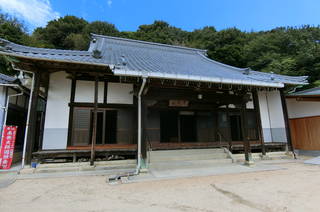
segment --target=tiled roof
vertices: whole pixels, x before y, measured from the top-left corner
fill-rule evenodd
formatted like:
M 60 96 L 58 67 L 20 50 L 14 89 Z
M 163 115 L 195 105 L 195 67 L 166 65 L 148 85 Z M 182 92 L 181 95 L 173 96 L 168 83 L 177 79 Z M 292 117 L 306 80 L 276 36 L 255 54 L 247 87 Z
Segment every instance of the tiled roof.
M 217 83 L 261 86 L 274 87 L 282 87 L 286 84 L 306 84 L 306 77 L 295 77 L 259 72 L 244 68 L 238 68 L 217 62 L 206 57 L 206 52 L 205 50 L 168 45 L 148 42 L 121 38 L 98 35 L 92 34 L 92 40 L 88 51 L 78 51 L 37 48 L 18 45 L 2 39 L 0 41 L 1 51 L 12 53 L 14 55 L 43 59 L 95 64 L 96 65 L 107 65 L 111 67 L 115 75 L 138 76 L 144 76 L 154 78 L 158 78 L 210 82 Z M 94 53 L 99 57 L 93 57 Z
M 103 63 L 114 65 L 116 68 L 115 73 L 122 74 L 128 73 L 132 74 L 137 73 L 148 76 L 159 76 L 177 78 L 180 76 L 185 79 L 193 79 L 201 81 L 207 81 L 214 80 L 234 84 L 250 84 L 263 86 L 281 84 L 306 84 L 306 77 L 294 77 L 260 72 L 249 70 L 245 68 L 237 68 L 217 62 L 206 57 L 206 51 L 198 49 L 188 48 L 161 44 L 113 37 L 92 34 L 93 39 L 91 43 L 89 51 L 97 50 L 101 52 Z
M 293 97 L 298 96 L 319 96 L 320 94 L 320 87 L 315 87 L 317 88 L 313 88 L 305 90 L 292 93 L 291 93 L 286 96 L 295 96 Z
M 80 62 L 96 64 L 102 64 L 100 59 L 95 59 L 97 58 L 92 57 L 92 53 L 87 51 L 64 50 L 55 49 L 41 48 L 39 48 L 26 46 L 13 43 L 4 39 L 0 39 L 0 51 L 13 54 L 14 55 L 38 59 L 56 60 L 61 61 Z

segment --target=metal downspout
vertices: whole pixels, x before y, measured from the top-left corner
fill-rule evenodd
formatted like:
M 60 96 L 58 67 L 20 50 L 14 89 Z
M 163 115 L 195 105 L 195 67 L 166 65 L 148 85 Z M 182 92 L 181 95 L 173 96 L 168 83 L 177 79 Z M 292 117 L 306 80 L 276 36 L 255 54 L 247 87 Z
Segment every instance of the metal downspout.
M 20 71 L 32 74 L 32 81 L 31 88 L 29 96 L 28 110 L 27 115 L 26 125 L 25 132 L 23 147 L 22 159 L 21 164 L 21 169 L 23 169 L 25 164 L 26 147 L 27 143 L 28 131 L 30 123 L 30 111 L 31 107 L 32 99 L 31 97 L 34 91 L 34 78 L 35 74 L 33 72 L 20 69 L 20 68 L 15 67 L 15 66 L 12 62 L 12 66 L 14 70 Z
M 138 96 L 138 139 L 137 144 L 138 142 L 137 149 L 137 165 L 135 174 L 139 174 L 139 173 L 141 166 L 141 157 L 142 159 L 141 151 L 142 135 L 141 128 L 142 124 L 141 123 L 141 96 L 145 86 L 146 82 L 146 77 L 142 77 L 142 84 L 139 91 Z
M 32 73 L 32 80 L 31 89 L 29 97 L 28 109 L 27 116 L 25 132 L 23 148 L 23 152 L 22 159 L 21 169 L 23 169 L 25 164 L 26 147 L 27 145 L 28 131 L 30 123 L 30 113 L 32 100 L 31 96 L 32 97 L 34 90 L 34 75 L 36 74 Z

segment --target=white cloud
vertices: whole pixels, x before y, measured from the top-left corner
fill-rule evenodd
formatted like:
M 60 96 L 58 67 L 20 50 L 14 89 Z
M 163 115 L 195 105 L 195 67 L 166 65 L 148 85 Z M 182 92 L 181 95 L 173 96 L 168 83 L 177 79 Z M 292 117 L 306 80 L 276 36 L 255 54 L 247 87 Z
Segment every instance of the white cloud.
M 44 26 L 48 23 L 47 22 L 53 19 L 55 19 L 59 17 L 59 13 L 53 10 L 52 8 L 49 0 L 0 0 L 0 9 L 4 12 L 14 16 L 23 20 L 29 24 L 34 27 Z
M 112 4 L 112 0 L 107 0 L 107 3 L 110 8 Z

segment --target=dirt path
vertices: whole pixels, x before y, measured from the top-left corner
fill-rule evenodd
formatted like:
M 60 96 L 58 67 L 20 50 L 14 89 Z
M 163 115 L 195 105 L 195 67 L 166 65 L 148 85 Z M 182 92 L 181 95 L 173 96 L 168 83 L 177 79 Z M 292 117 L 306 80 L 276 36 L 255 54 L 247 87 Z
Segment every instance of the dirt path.
M 135 211 L 141 212 L 146 211 L 198 211 L 202 212 L 223 211 L 319 211 L 320 195 L 320 166 L 311 166 L 298 163 L 281 164 L 288 169 L 283 170 L 236 174 L 169 180 L 116 185 L 110 185 L 105 182 L 106 178 L 101 176 L 89 177 L 74 177 L 47 179 L 18 180 L 7 188 L 0 189 L 0 211 L 57 211 L 61 212 L 68 211 Z

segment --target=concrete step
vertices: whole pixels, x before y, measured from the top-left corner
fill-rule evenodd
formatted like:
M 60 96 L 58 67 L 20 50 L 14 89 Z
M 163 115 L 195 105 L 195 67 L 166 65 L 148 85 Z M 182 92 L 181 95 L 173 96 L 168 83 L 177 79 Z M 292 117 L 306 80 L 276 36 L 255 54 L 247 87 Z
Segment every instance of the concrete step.
M 224 153 L 220 153 L 218 154 L 207 154 L 189 155 L 180 155 L 174 156 L 176 155 L 164 156 L 151 156 L 150 158 L 150 162 L 163 161 L 179 161 L 184 160 L 188 161 L 193 160 L 208 160 L 213 159 L 211 160 L 218 159 L 224 159 L 229 157 Z
M 223 149 L 197 149 L 195 150 L 178 150 L 158 151 L 153 151 L 149 153 L 150 161 L 150 163 L 159 162 L 164 161 L 162 162 L 169 161 L 183 161 L 204 160 L 209 160 L 226 159 L 229 157 L 228 156 L 224 151 Z
M 137 166 L 133 165 L 124 165 L 120 166 L 120 165 L 118 166 L 106 166 L 104 167 L 100 166 L 94 167 L 96 166 L 91 166 L 73 167 L 53 168 L 36 168 L 33 173 L 49 173 L 66 172 L 70 172 L 89 171 L 93 171 L 112 170 L 129 169 L 133 169 Z
M 266 153 L 266 156 L 262 157 L 262 153 L 252 153 L 252 158 L 254 161 L 263 160 L 272 160 L 289 159 L 293 159 L 293 154 L 291 153 L 280 151 L 282 152 L 270 152 Z M 233 154 L 232 156 L 235 161 L 239 162 L 243 162 L 245 159 L 245 155 L 243 154 Z
M 104 161 L 96 162 L 94 166 L 90 166 L 89 162 L 68 163 L 45 164 L 40 164 L 35 168 L 29 168 L 27 167 L 20 171 L 20 174 L 26 174 L 47 173 L 63 173 L 67 172 L 98 171 L 118 170 L 127 169 L 134 169 L 136 166 L 136 160 L 121 160 L 117 161 Z
M 198 168 L 204 168 L 221 164 L 228 164 L 232 163 L 232 159 L 227 158 L 225 159 L 205 160 L 201 160 L 181 161 L 159 161 L 152 163 L 149 164 L 149 168 L 152 170 L 170 170 L 179 169 Z
M 150 154 L 155 155 L 188 155 L 193 154 L 191 155 L 198 154 L 211 154 L 220 153 L 224 153 L 224 149 L 220 148 L 215 148 L 211 149 L 197 149 L 179 150 L 163 150 L 151 151 Z
M 89 166 L 90 164 L 90 162 L 76 162 L 74 163 L 47 163 L 39 164 L 38 163 L 37 168 L 54 168 L 71 167 L 78 167 Z M 128 160 L 122 160 L 104 161 L 95 161 L 94 164 L 96 167 L 99 166 L 112 166 L 123 165 L 127 165 L 136 164 L 136 160 L 132 159 Z

